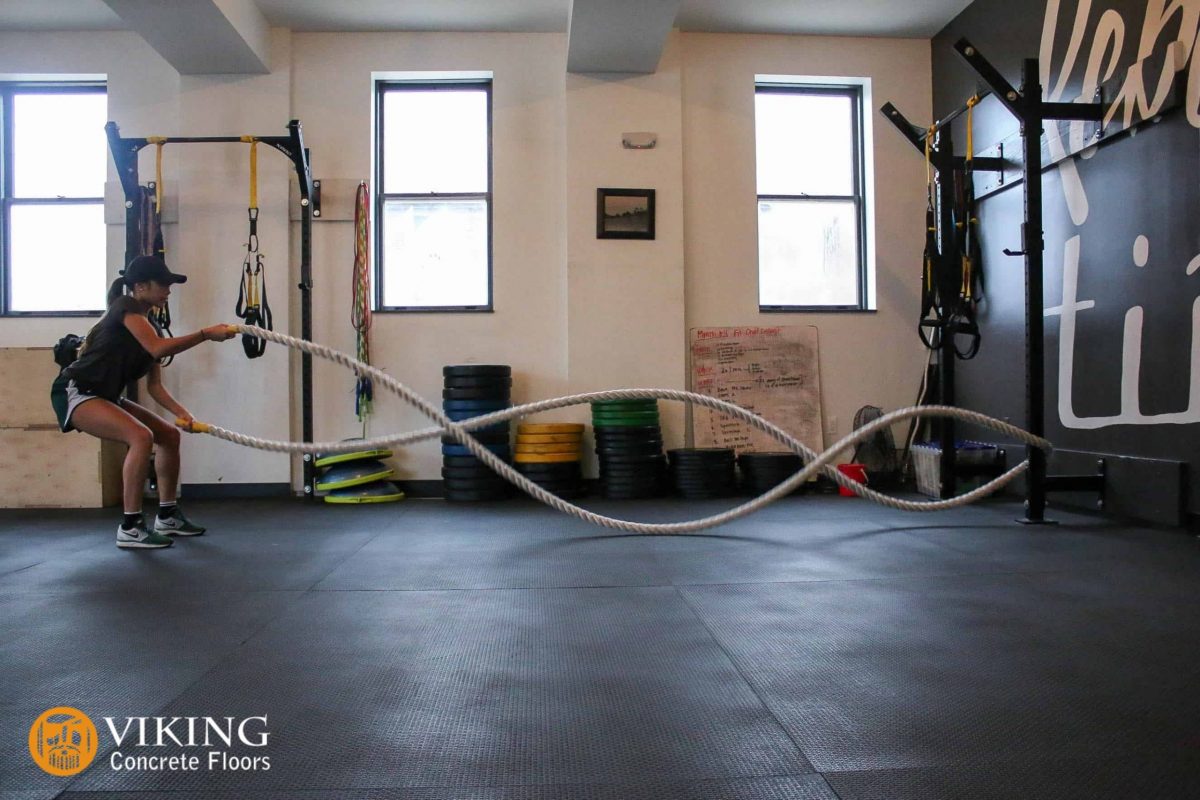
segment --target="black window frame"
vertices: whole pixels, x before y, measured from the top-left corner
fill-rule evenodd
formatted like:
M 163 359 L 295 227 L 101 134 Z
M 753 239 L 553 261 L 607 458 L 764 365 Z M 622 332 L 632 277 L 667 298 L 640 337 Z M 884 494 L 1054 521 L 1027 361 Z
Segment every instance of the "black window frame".
M 494 308 L 493 163 L 493 83 L 492 78 L 472 78 L 436 80 L 409 80 L 379 79 L 375 81 L 375 183 L 374 198 L 375 220 L 373 227 L 375 264 L 374 271 L 373 311 L 385 313 L 432 313 L 493 312 Z M 384 306 L 385 256 L 383 238 L 383 213 L 386 202 L 395 199 L 420 199 L 481 200 L 485 202 L 487 213 L 487 303 L 482 305 L 414 306 Z M 385 123 L 383 107 L 385 95 L 391 91 L 483 91 L 486 97 L 487 187 L 484 193 L 385 193 L 383 180 L 385 159 L 384 137 Z
M 11 251 L 11 210 L 16 205 L 61 205 L 98 204 L 103 208 L 104 196 L 87 197 L 19 198 L 13 195 L 14 152 L 13 144 L 14 96 L 22 94 L 72 94 L 99 93 L 107 95 L 107 81 L 88 80 L 84 81 L 0 81 L 0 317 L 36 318 L 41 317 L 93 317 L 103 314 L 103 296 L 99 297 L 101 307 L 94 310 L 58 310 L 20 311 L 11 309 L 12 286 Z M 95 136 L 104 138 L 104 130 L 97 130 Z
M 794 83 L 755 83 L 755 96 L 763 94 L 814 95 L 847 97 L 851 102 L 851 120 L 854 143 L 852 150 L 852 183 L 854 195 L 758 194 L 756 185 L 756 224 L 758 217 L 758 204 L 764 200 L 797 201 L 853 201 L 856 213 L 856 233 L 858 257 L 857 274 L 857 303 L 853 305 L 810 305 L 762 304 L 760 292 L 759 312 L 768 313 L 817 312 L 871 312 L 868 293 L 867 208 L 863 106 L 864 102 L 864 86 L 857 83 L 835 84 L 815 84 L 798 81 Z M 762 263 L 760 254 L 757 265 L 759 283 L 761 287 Z M 756 165 L 758 155 L 756 146 Z

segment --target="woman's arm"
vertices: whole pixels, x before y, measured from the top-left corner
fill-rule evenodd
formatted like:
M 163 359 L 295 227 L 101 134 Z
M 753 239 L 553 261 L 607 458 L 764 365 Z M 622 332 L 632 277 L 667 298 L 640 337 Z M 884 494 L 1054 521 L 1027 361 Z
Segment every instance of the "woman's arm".
M 155 362 L 147 376 L 147 390 L 151 397 L 161 406 L 167 409 L 177 418 L 189 421 L 193 419 L 189 412 L 173 398 L 161 381 L 162 367 Z
M 161 338 L 146 317 L 133 312 L 125 313 L 123 324 L 135 337 L 141 346 L 155 359 L 159 359 L 175 355 L 191 348 L 205 341 L 223 341 L 234 337 L 237 334 L 226 325 L 214 325 L 184 336 Z

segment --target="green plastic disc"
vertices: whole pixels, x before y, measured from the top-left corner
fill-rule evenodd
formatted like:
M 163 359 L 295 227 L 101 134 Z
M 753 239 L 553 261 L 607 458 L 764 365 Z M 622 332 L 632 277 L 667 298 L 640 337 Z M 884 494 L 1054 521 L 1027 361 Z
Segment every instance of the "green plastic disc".
M 317 468 L 361 460 L 391 458 L 393 454 L 392 450 L 384 449 L 367 450 L 318 456 L 314 463 Z
M 376 482 L 334 491 L 324 497 L 325 503 L 338 504 L 358 504 L 395 502 L 405 499 L 406 494 L 394 484 L 389 481 Z
M 316 487 L 318 491 L 330 491 L 348 488 L 391 478 L 394 473 L 393 469 L 378 461 L 369 460 L 352 462 L 328 467 L 318 478 Z

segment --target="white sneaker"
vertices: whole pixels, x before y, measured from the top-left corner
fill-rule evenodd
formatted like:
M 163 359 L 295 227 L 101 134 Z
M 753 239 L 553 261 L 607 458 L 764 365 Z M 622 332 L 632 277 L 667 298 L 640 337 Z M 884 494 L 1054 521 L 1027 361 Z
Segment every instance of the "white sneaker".
M 116 541 L 117 547 L 125 549 L 153 549 L 169 547 L 174 543 L 169 537 L 147 531 L 141 524 L 131 529 L 125 529 L 122 525 L 118 527 Z
M 154 532 L 165 535 L 178 536 L 196 536 L 203 535 L 207 529 L 191 522 L 180 510 L 176 509 L 172 515 L 165 519 L 156 515 L 153 528 Z

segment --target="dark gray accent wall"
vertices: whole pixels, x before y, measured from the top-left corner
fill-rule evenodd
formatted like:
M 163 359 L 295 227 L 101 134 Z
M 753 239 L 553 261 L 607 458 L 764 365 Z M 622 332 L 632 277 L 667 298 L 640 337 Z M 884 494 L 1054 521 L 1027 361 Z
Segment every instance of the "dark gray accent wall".
M 1070 213 L 1067 197 L 1072 181 L 1057 165 L 1044 172 L 1045 304 L 1048 310 L 1063 303 L 1065 278 L 1077 247 L 1077 300 L 1072 337 L 1069 319 L 1058 312 L 1046 317 L 1046 427 L 1048 438 L 1063 449 L 1188 462 L 1186 507 L 1194 514 L 1200 512 L 1200 350 L 1193 342 L 1193 316 L 1200 313 L 1200 269 L 1188 267 L 1200 254 L 1200 133 L 1187 119 L 1186 108 L 1176 108 L 1132 131 L 1101 143 L 1090 158 L 1073 158 L 1087 203 L 1087 215 Z M 984 342 L 976 360 L 959 364 L 959 404 L 1019 422 L 1024 421 L 1024 281 L 1022 260 L 1003 256 L 1002 248 L 1021 249 L 1022 192 L 1018 183 L 982 200 L 980 211 L 987 289 L 981 314 Z M 1019 85 L 1022 59 L 1038 57 L 1047 11 L 1058 11 L 1047 93 L 1054 89 L 1063 70 L 1080 4 L 1075 0 L 977 0 L 934 38 L 932 45 L 935 115 L 940 117 L 962 104 L 977 87 L 974 73 L 951 48 L 964 35 L 1014 84 Z M 1113 75 L 1125 82 L 1145 30 L 1161 29 L 1152 49 L 1160 54 L 1176 37 L 1194 42 L 1197 22 L 1182 31 L 1178 12 L 1164 26 L 1147 17 L 1149 4 L 1141 0 L 1096 0 L 1080 29 L 1084 32 L 1062 101 L 1072 101 L 1079 95 L 1089 59 L 1113 60 Z M 975 149 L 978 154 L 1017 131 L 1014 121 L 993 98 L 975 112 Z M 1123 30 L 1123 45 L 1101 53 L 1096 40 L 1101 18 Z M 1132 329 L 1140 307 L 1142 346 L 1123 352 L 1127 324 Z M 1193 66 L 1190 59 L 1176 79 L 1185 87 L 1192 69 L 1200 86 L 1200 64 Z M 966 140 L 962 119 L 954 132 L 960 153 Z M 1153 96 L 1158 73 L 1145 76 L 1146 91 Z M 1132 368 L 1140 352 L 1140 377 Z

